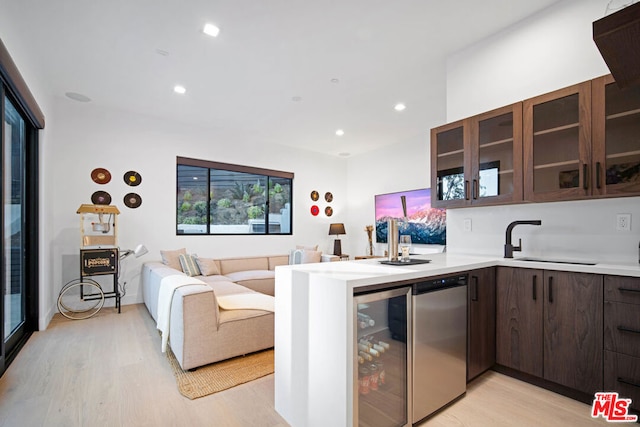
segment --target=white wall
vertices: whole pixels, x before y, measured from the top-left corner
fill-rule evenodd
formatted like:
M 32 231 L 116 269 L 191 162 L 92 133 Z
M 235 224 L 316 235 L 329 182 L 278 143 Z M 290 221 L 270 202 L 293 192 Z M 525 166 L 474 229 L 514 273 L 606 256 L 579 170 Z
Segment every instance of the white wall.
M 606 74 L 608 70 L 592 39 L 592 22 L 603 16 L 608 0 L 568 0 L 559 3 L 509 29 L 465 49 L 450 58 L 447 65 L 447 122 L 453 121 Z M 640 236 L 640 197 L 585 201 L 447 210 L 448 251 L 502 255 L 507 223 L 519 219 L 542 219 L 542 227 L 518 226 L 513 234 L 515 239 L 523 237 L 523 255 L 569 256 L 587 257 L 599 260 L 637 262 Z M 615 231 L 615 217 L 617 213 L 632 213 L 632 233 L 623 233 Z M 472 232 L 463 232 L 463 220 L 472 219 Z
M 425 188 L 430 188 L 430 160 L 429 137 L 430 129 L 445 122 L 445 106 L 446 102 L 445 83 L 446 83 L 444 62 L 441 69 L 424 70 L 429 86 L 415 88 L 422 94 L 423 105 L 419 106 L 424 122 L 424 131 L 410 139 L 381 149 L 349 158 L 347 167 L 349 199 L 348 220 L 345 225 L 347 233 L 342 239 L 343 252 L 352 256 L 364 255 L 368 241 L 365 226 L 375 224 L 374 195 Z M 412 252 L 418 253 L 433 250 L 441 250 L 441 247 L 432 248 L 427 245 L 414 245 Z M 384 255 L 387 244 L 374 244 L 375 255 Z M 417 106 L 410 104 L 402 114 L 419 114 L 414 111 Z
M 20 34 L 21 29 L 16 27 L 16 21 L 12 20 L 10 14 L 0 13 L 0 37 L 43 113 L 45 117 L 45 128 L 39 132 L 40 152 L 40 159 L 48 158 L 50 151 L 50 145 L 48 141 L 53 100 L 44 79 L 38 59 L 31 55 Z M 39 254 L 40 263 L 39 268 L 39 315 L 38 324 L 39 329 L 44 329 L 53 315 L 50 309 L 53 296 L 52 291 L 49 285 L 52 271 L 50 261 L 51 254 L 48 249 L 52 222 L 50 217 L 41 214 L 39 224 L 39 243 L 40 247 Z M 41 211 L 47 209 L 49 199 L 47 196 L 48 182 L 46 178 L 48 171 L 47 165 L 41 162 L 39 171 L 40 177 L 40 196 L 39 201 Z
M 53 218 L 54 235 L 49 243 L 53 258 L 53 272 L 51 286 L 55 296 L 63 284 L 77 276 L 80 239 L 78 207 L 83 203 L 90 203 L 93 192 L 103 190 L 111 194 L 112 201 L 119 209 L 119 247 L 131 249 L 143 242 L 151 253 L 141 258 L 128 257 L 123 263 L 125 273 L 122 280 L 129 282 L 123 304 L 141 302 L 139 275 L 142 262 L 160 258 L 159 250 L 185 247 L 189 253 L 196 253 L 202 256 L 223 257 L 250 255 L 285 254 L 297 244 L 320 244 L 324 252 L 330 252 L 332 241 L 328 235 L 329 223 L 343 221 L 347 199 L 346 184 L 346 160 L 280 146 L 266 146 L 257 141 L 235 138 L 210 129 L 201 129 L 121 111 L 111 110 L 60 98 L 55 103 L 54 126 L 49 142 L 54 150 L 44 161 L 51 170 L 51 204 L 45 212 Z M 176 156 L 187 157 L 294 172 L 293 236 L 180 236 L 175 233 L 176 173 Z M 310 213 L 311 200 L 309 194 L 314 189 L 323 194 L 327 191 L 334 193 L 334 216 L 329 218 L 322 214 L 314 218 Z M 91 180 L 91 171 L 99 166 L 111 171 L 112 179 L 108 184 L 98 185 Z M 137 188 L 124 185 L 123 174 L 134 169 L 142 175 L 142 182 Z M 123 202 L 124 195 L 132 191 L 141 195 L 142 205 L 136 209 L 127 208 Z
M 604 16 L 604 11 L 609 0 L 565 0 L 554 5 L 512 27 L 479 42 L 451 56 L 447 61 L 447 122 L 451 122 L 597 77 L 610 73 L 592 38 L 592 22 Z

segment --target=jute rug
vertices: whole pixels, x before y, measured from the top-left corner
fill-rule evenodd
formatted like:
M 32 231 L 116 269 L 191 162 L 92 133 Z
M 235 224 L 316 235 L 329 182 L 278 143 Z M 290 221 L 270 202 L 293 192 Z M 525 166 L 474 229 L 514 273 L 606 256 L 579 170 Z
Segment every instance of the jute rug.
M 180 393 L 190 399 L 194 399 L 209 395 L 259 378 L 274 373 L 274 350 L 270 349 L 200 367 L 193 371 L 183 371 L 169 347 L 166 353 L 174 373 Z

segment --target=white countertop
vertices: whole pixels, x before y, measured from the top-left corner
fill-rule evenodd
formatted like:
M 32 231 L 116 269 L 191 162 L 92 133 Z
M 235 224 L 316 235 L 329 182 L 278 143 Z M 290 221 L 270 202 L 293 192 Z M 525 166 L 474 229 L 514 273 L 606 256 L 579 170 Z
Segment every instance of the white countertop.
M 598 263 L 594 265 L 574 264 L 551 262 L 524 261 L 517 258 L 507 259 L 499 257 L 444 253 L 437 254 L 413 255 L 412 258 L 421 259 L 430 259 L 431 263 L 400 266 L 384 265 L 379 262 L 385 259 L 379 258 L 351 261 L 341 261 L 289 266 L 284 267 L 331 279 L 344 281 L 354 288 L 358 287 L 448 274 L 487 267 L 498 266 L 553 270 L 636 277 L 640 277 L 640 264 L 636 263 Z M 588 260 L 570 260 L 574 261 L 590 261 Z

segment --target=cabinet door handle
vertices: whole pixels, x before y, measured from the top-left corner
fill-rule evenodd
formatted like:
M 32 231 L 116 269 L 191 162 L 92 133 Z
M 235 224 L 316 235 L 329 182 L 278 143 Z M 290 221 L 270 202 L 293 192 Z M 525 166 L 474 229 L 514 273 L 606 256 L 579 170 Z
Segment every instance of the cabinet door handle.
M 473 179 L 473 199 L 478 199 L 479 195 L 479 179 Z
M 635 289 L 619 287 L 618 290 L 622 292 L 636 292 L 640 293 L 640 289 Z
M 596 185 L 597 189 L 600 189 L 601 187 L 601 162 L 596 162 Z
M 588 167 L 586 163 L 584 163 L 583 166 L 583 188 L 584 190 L 588 190 L 588 178 L 587 174 L 588 170 Z
M 472 276 L 473 283 L 472 301 L 478 301 L 478 277 L 476 276 Z
M 532 286 L 532 296 L 534 301 L 538 300 L 537 299 L 537 275 L 533 275 Z
M 549 303 L 553 303 L 553 277 L 549 277 L 548 286 L 548 299 Z
M 617 328 L 619 331 L 640 334 L 640 330 L 637 330 L 635 329 L 622 326 L 618 326 Z
M 465 180 L 464 188 L 465 200 L 469 200 L 469 181 L 467 180 Z
M 630 385 L 636 387 L 640 387 L 640 383 L 634 382 L 636 381 L 626 379 L 618 376 L 617 381 L 621 383 Z

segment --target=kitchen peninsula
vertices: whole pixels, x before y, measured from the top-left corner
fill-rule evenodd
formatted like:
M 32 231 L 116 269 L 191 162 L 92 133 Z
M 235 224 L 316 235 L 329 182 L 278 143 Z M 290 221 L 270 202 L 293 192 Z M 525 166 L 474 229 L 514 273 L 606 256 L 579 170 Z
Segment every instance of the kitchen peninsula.
M 354 415 L 354 393 L 358 393 L 357 374 L 354 370 L 357 358 L 354 336 L 355 324 L 354 293 L 404 287 L 427 278 L 495 267 L 508 267 L 640 278 L 640 266 L 636 264 L 597 264 L 591 265 L 510 259 L 494 257 L 446 253 L 416 256 L 417 258 L 430 259 L 431 263 L 405 266 L 382 265 L 375 259 L 330 263 L 276 267 L 275 372 L 275 409 L 293 426 L 346 426 L 357 425 Z

